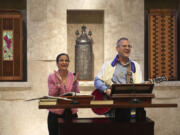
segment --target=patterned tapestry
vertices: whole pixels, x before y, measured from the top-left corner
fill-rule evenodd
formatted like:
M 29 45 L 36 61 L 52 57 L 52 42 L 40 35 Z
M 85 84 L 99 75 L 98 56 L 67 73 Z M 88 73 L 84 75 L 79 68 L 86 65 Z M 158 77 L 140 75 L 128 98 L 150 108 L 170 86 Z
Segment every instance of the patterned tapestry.
M 177 23 L 176 12 L 173 10 L 151 10 L 149 14 L 149 30 L 148 49 L 149 54 L 148 58 L 149 72 L 148 78 L 153 78 L 165 75 L 169 80 L 176 80 L 177 78 L 177 34 L 176 36 L 177 30 Z

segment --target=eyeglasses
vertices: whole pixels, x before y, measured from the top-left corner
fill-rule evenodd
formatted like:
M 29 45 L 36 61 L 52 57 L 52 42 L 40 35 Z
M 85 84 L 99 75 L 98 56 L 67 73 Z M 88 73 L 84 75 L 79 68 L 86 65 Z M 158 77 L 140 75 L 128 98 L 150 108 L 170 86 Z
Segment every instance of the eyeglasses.
M 68 63 L 69 61 L 70 60 L 66 60 L 60 59 L 59 62 L 64 63 L 62 62 Z
M 124 48 L 128 48 L 126 47 L 131 48 L 132 48 L 132 45 L 119 45 L 123 47 Z

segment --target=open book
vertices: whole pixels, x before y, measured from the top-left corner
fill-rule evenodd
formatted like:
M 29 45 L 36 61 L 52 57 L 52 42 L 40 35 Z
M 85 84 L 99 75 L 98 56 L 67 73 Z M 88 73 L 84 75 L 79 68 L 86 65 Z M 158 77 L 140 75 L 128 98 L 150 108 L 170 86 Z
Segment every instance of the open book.
M 42 97 L 34 98 L 26 100 L 24 101 L 28 101 L 37 100 L 48 99 L 52 100 L 55 99 L 59 99 L 63 100 L 72 101 L 72 100 L 65 97 L 61 97 L 51 96 L 44 96 Z

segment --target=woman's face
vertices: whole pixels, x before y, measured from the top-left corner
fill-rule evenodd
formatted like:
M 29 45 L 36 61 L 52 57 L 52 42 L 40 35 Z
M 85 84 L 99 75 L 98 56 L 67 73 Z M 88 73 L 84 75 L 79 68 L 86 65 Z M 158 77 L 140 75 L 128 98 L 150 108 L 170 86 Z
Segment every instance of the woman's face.
M 67 56 L 65 55 L 63 55 L 59 57 L 59 61 L 58 61 L 57 65 L 60 70 L 67 70 L 69 65 L 69 60 Z

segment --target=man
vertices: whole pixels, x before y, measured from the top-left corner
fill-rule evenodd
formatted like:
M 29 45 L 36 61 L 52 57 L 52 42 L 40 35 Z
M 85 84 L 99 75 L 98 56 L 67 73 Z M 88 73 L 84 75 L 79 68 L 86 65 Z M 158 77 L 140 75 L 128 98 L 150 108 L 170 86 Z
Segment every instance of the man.
M 138 63 L 130 59 L 129 58 L 131 51 L 132 46 L 130 44 L 128 38 L 124 37 L 121 37 L 117 42 L 116 46 L 116 50 L 118 53 L 118 54 L 114 59 L 114 60 L 109 62 L 105 62 L 101 68 L 100 72 L 99 72 L 95 78 L 94 82 L 95 88 L 102 92 L 108 96 L 110 96 L 111 92 L 111 90 L 110 88 L 113 83 L 119 84 L 136 83 L 142 83 L 142 73 L 140 67 Z M 124 120 L 125 119 L 129 119 L 131 111 L 130 109 L 117 109 L 120 116 L 120 119 Z M 110 117 L 114 117 L 116 111 L 112 110 L 106 114 Z

